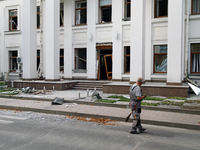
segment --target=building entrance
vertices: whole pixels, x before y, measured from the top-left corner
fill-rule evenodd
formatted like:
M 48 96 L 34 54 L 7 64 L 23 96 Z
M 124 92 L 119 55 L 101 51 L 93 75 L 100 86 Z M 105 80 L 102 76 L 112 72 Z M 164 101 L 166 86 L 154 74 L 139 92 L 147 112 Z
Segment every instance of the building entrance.
M 112 47 L 107 48 L 103 49 L 103 46 L 101 49 L 97 49 L 97 53 L 98 65 L 98 80 L 111 80 L 112 78 Z

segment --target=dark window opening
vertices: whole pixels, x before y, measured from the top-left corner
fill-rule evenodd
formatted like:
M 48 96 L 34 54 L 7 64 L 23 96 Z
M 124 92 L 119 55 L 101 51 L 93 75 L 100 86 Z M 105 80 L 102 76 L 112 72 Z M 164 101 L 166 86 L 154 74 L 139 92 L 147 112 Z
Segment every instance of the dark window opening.
M 64 71 L 64 49 L 60 49 L 60 71 Z
M 75 49 L 75 70 L 82 69 L 82 70 L 86 70 L 87 66 L 87 59 L 86 48 L 78 48 L 80 49 Z
M 195 14 L 200 14 L 200 0 L 192 0 L 192 12 L 193 16 Z
M 101 18 L 100 22 L 103 23 L 107 22 L 111 22 L 112 18 L 112 1 L 110 0 L 100 0 L 100 20 Z
M 62 3 L 60 3 L 60 25 L 61 27 L 64 26 L 64 4 Z
M 15 10 L 10 10 L 9 13 L 9 31 L 13 31 L 17 30 L 18 24 L 18 14 L 17 9 L 13 9 Z
M 37 50 L 37 70 L 38 70 L 40 63 L 40 50 Z
M 154 7 L 155 11 L 155 18 L 158 17 L 167 17 L 168 15 L 168 0 L 155 0 L 155 9 Z
M 124 13 L 125 11 L 124 17 L 124 21 L 130 21 L 131 13 L 131 0 L 125 0 L 125 9 Z
M 37 29 L 41 28 L 40 27 L 40 6 L 37 6 Z
M 166 73 L 167 71 L 167 45 L 157 45 L 159 46 L 154 46 L 154 73 Z
M 85 1 L 79 1 L 75 3 L 76 7 L 75 12 L 75 21 L 76 19 L 75 24 L 78 25 L 82 25 L 87 23 L 87 2 Z
M 124 52 L 124 73 L 130 73 L 130 47 L 125 47 Z
M 10 51 L 9 54 L 9 68 L 10 70 L 15 72 L 18 68 L 17 60 L 18 54 L 18 52 L 16 51 Z
M 191 73 L 200 73 L 200 43 L 194 43 L 196 44 L 191 44 L 191 62 L 190 60 L 191 66 Z

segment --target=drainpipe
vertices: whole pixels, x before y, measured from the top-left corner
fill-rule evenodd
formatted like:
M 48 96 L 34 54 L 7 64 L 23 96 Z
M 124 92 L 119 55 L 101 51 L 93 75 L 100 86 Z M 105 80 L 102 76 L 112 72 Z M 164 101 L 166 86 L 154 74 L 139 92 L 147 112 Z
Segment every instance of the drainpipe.
M 188 36 L 189 32 L 188 34 L 189 30 L 189 0 L 187 0 L 187 7 L 186 22 L 186 32 L 185 30 L 186 34 L 185 51 L 185 77 L 188 81 L 188 46 L 189 40 Z
M 40 0 L 40 62 L 38 70 L 38 78 L 41 79 L 43 78 L 43 0 Z

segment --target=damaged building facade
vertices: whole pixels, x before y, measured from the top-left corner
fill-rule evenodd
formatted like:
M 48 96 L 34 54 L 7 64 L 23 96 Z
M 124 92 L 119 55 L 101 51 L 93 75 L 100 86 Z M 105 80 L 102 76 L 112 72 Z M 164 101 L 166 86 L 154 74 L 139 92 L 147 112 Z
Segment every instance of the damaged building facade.
M 20 77 L 25 80 L 30 80 L 42 77 L 49 81 L 55 81 L 60 80 L 61 73 L 65 80 L 72 79 L 101 80 L 126 81 L 135 82 L 138 77 L 144 77 L 146 81 L 150 81 L 165 82 L 170 85 L 180 85 L 187 77 L 200 83 L 200 0 L 0 0 L 0 75 L 5 74 L 9 72 L 9 76 Z

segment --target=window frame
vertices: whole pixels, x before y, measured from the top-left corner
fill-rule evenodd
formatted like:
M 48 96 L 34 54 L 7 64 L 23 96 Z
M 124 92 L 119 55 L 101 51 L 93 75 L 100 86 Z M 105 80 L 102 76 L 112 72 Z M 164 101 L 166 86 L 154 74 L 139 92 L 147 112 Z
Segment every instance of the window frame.
M 200 74 L 200 69 L 199 72 L 192 72 L 192 66 L 193 68 L 192 63 L 192 54 L 200 54 L 200 52 L 192 52 L 192 45 L 200 45 L 200 43 L 191 43 L 190 46 L 190 73 L 193 74 Z
M 157 0 L 154 0 L 154 18 L 161 18 L 168 17 L 168 4 L 167 7 L 167 15 L 163 16 L 156 16 L 156 12 L 157 6 L 156 8 L 157 4 L 156 6 L 157 2 L 156 4 Z M 169 0 L 167 0 L 167 1 L 168 1 Z
M 18 18 L 18 12 L 19 14 L 18 9 L 10 9 L 11 10 L 8 10 L 9 21 L 8 19 L 9 26 L 9 31 L 17 31 L 18 29 L 18 21 L 19 23 Z M 15 29 L 11 29 L 11 22 L 10 24 L 11 18 L 17 18 L 17 28 Z M 10 16 L 10 12 L 14 10 L 18 11 L 17 12 L 17 15 L 15 16 Z M 12 26 L 13 26 L 13 25 L 12 24 Z
M 127 2 L 127 0 L 124 0 L 124 19 L 122 20 L 126 21 L 130 21 L 131 20 L 131 0 L 130 1 L 130 2 Z M 128 7 L 126 7 L 129 3 L 130 5 L 130 17 L 127 17 L 127 9 L 126 8 Z
M 155 51 L 155 47 L 158 46 L 167 46 L 168 49 L 168 45 L 166 44 L 162 44 L 164 45 L 154 45 L 153 48 L 153 73 L 167 73 L 167 71 L 165 72 L 159 72 L 155 71 L 155 55 L 162 55 L 166 55 L 167 57 L 167 53 L 158 53 L 156 54 Z
M 191 0 L 191 15 L 200 15 L 200 11 L 199 13 L 193 13 L 193 1 L 195 0 Z M 199 7 L 200 7 L 200 6 L 199 5 Z
M 124 49 L 124 73 L 129 73 L 130 73 L 130 69 L 129 67 L 129 72 L 126 70 L 126 59 L 128 56 L 130 60 L 130 54 L 126 54 L 126 48 L 130 47 L 129 48 L 131 47 L 129 46 L 125 46 Z M 129 50 L 130 52 L 131 54 L 131 49 Z M 129 66 L 130 66 L 130 65 L 129 64 Z
M 87 52 L 87 48 L 75 48 L 74 51 L 74 70 L 83 70 L 87 71 Z M 85 49 L 85 57 L 86 55 L 85 59 L 86 60 L 82 59 L 81 60 L 86 62 L 86 64 L 85 69 L 77 69 L 77 67 L 76 62 L 78 58 L 76 58 L 76 51 L 80 49 Z
M 16 72 L 18 69 L 17 57 L 18 57 L 18 50 L 12 50 L 10 51 L 9 52 L 9 70 L 12 72 Z M 16 59 L 16 69 L 15 71 L 12 67 L 12 59 Z M 11 55 L 13 52 L 17 52 L 17 56 L 11 56 Z
M 87 0 L 78 0 L 79 1 L 75 1 L 75 26 L 83 25 L 87 25 Z M 86 9 L 86 23 L 78 24 L 76 24 L 76 11 L 79 10 L 84 10 L 82 9 Z M 84 2 L 85 1 L 86 3 L 86 7 L 82 8 L 76 8 L 76 3 L 78 2 L 82 2 L 80 1 Z
M 112 21 L 112 4 L 110 5 L 106 5 L 100 6 L 100 0 L 99 1 L 99 20 L 100 18 L 99 23 L 102 24 L 107 23 L 111 23 Z M 102 9 L 107 7 L 111 7 L 111 15 L 110 13 L 111 17 L 111 20 L 108 22 L 104 22 L 103 19 L 103 14 L 102 16 L 103 12 L 102 14 L 103 10 Z

